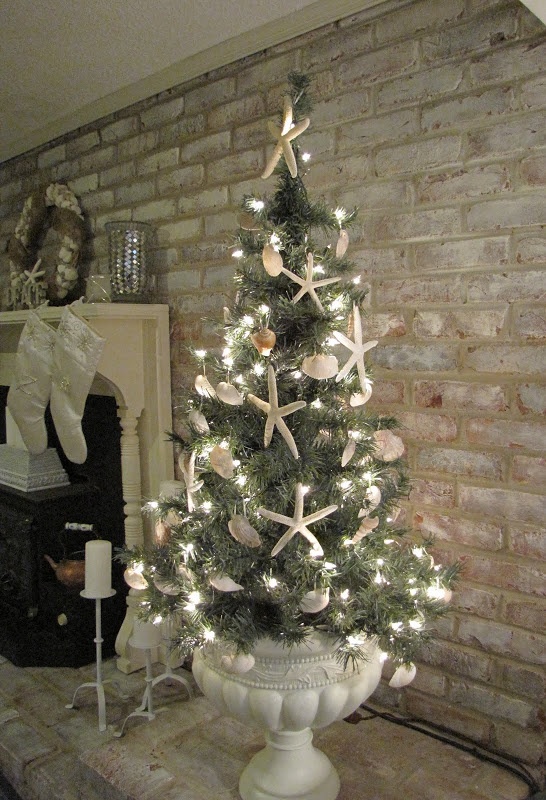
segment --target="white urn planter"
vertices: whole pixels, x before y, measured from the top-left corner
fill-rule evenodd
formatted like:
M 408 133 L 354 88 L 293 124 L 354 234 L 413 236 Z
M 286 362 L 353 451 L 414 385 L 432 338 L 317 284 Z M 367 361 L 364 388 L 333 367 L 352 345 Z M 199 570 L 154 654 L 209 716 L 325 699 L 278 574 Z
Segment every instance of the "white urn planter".
M 204 695 L 223 713 L 265 730 L 266 747 L 254 756 L 242 773 L 239 784 L 242 800 L 334 800 L 338 795 L 340 784 L 338 774 L 326 755 L 312 745 L 312 729 L 322 728 L 351 714 L 375 689 L 381 677 L 380 651 L 371 640 L 364 644 L 369 660 L 345 667 L 335 657 L 335 638 L 316 633 L 304 643 L 288 649 L 267 639 L 260 640 L 253 652 L 254 666 L 243 674 L 229 671 L 229 659 L 221 645 L 212 644 L 194 652 L 193 674 Z

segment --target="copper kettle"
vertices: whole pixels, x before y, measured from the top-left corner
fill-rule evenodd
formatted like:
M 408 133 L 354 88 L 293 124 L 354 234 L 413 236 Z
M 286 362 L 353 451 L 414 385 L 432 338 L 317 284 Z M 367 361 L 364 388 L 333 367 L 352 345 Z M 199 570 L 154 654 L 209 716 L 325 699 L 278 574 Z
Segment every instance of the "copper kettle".
M 62 559 L 58 564 L 48 555 L 44 553 L 44 558 L 50 565 L 56 574 L 57 580 L 67 588 L 80 590 L 84 588 L 85 582 L 85 559 Z

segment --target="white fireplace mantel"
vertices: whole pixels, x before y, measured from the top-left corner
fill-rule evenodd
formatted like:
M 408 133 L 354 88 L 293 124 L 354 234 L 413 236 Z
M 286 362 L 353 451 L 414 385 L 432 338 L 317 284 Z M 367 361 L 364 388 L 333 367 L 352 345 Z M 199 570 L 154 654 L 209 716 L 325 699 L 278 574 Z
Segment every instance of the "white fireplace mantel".
M 125 521 L 125 543 L 130 548 L 144 543 L 151 531 L 146 530 L 146 520 L 141 511 L 143 502 L 157 496 L 161 481 L 172 480 L 174 468 L 172 443 L 167 440 L 166 432 L 172 429 L 170 378 L 170 354 L 168 306 L 156 304 L 83 304 L 76 309 L 106 340 L 91 393 L 114 395 L 121 427 L 121 466 Z M 13 379 L 17 346 L 28 312 L 24 311 L 0 312 L 0 384 L 10 386 Z M 124 624 L 116 645 L 119 654 L 118 667 L 127 673 L 133 669 L 133 661 L 127 641 L 132 626 Z M 39 312 L 42 318 L 56 327 L 63 310 L 59 307 L 46 307 Z

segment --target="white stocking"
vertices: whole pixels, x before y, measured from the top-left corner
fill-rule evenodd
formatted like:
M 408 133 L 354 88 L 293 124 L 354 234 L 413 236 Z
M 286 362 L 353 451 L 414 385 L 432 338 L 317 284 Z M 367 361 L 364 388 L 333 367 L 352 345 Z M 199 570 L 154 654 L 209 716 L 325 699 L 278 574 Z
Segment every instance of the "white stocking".
M 51 411 L 57 434 L 63 449 L 68 459 L 77 464 L 83 463 L 87 457 L 87 448 L 81 425 L 86 399 L 95 375 L 105 341 L 87 322 L 76 314 L 70 306 L 65 306 L 57 331 L 53 361 L 51 396 Z
M 30 310 L 19 341 L 15 364 L 15 378 L 8 392 L 7 405 L 18 427 L 24 442 L 30 453 L 36 455 L 45 451 L 47 447 L 47 435 L 44 414 L 50 396 L 51 384 L 51 374 L 56 333 L 52 327 L 40 318 L 36 311 Z

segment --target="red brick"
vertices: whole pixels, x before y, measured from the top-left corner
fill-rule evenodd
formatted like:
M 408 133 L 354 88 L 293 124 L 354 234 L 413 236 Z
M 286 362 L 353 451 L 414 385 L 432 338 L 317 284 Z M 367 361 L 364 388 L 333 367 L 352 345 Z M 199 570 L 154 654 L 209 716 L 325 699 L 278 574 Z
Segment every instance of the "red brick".
M 457 339 L 493 337 L 499 336 L 503 329 L 508 308 L 501 309 L 477 310 L 470 309 L 447 311 L 422 311 L 415 314 L 413 322 L 413 330 L 416 337 L 427 338 L 446 338 Z
M 460 231 L 461 227 L 460 219 L 458 210 L 449 208 L 445 209 L 432 209 L 403 214 L 390 214 L 377 218 L 373 226 L 372 235 L 376 241 L 388 240 L 419 241 L 437 239 Z
M 396 45 L 384 48 L 354 58 L 338 67 L 339 80 L 342 87 L 347 89 L 356 83 L 362 85 L 368 82 L 383 81 L 388 77 L 402 74 L 414 66 L 419 59 L 418 42 L 406 41 Z
M 496 667 L 493 679 L 493 682 L 507 691 L 517 695 L 523 695 L 539 703 L 546 697 L 546 675 L 543 669 L 532 669 L 516 663 L 510 662 L 499 662 Z
M 435 442 L 449 442 L 455 440 L 457 436 L 457 423 L 454 417 L 430 413 L 408 412 L 400 412 L 397 416 L 400 424 L 403 430 L 403 438 L 406 440 L 411 440 Z
M 502 526 L 482 521 L 473 521 L 468 519 L 436 514 L 425 511 L 420 511 L 414 515 L 414 524 L 425 537 L 431 536 L 440 541 L 446 540 L 452 542 L 488 550 L 500 550 L 503 546 Z
M 415 247 L 416 264 L 419 270 L 457 270 L 480 266 L 488 266 L 497 268 L 507 262 L 509 258 L 509 239 L 505 235 L 492 238 L 484 237 L 473 239 L 463 239 L 455 241 L 447 241 L 439 243 L 420 244 Z
M 351 258 L 357 266 L 358 273 L 364 276 L 370 276 L 376 274 L 382 276 L 386 273 L 396 272 L 398 274 L 403 273 L 408 271 L 408 253 L 403 247 L 393 248 L 361 249 L 354 247 L 351 251 Z
M 426 663 L 447 673 L 476 680 L 489 681 L 493 668 L 493 659 L 469 648 L 464 648 L 452 643 L 436 639 L 425 644 L 420 650 L 419 657 Z
M 542 415 L 546 414 L 546 386 L 535 383 L 526 383 L 517 387 L 516 396 L 516 401 L 517 407 L 522 415 L 533 414 L 538 414 Z
M 370 407 L 377 407 L 378 409 L 383 405 L 403 404 L 405 401 L 405 384 L 401 381 L 390 381 L 382 378 L 374 380 L 373 385 L 373 392 L 371 400 L 369 401 Z
M 406 105 L 412 105 L 421 104 L 425 101 L 434 99 L 451 94 L 459 88 L 463 80 L 463 68 L 461 64 L 451 63 L 411 74 L 383 84 L 377 91 L 377 106 L 379 110 Z
M 489 411 L 493 412 L 506 410 L 508 406 L 503 387 L 496 385 L 450 381 L 416 381 L 414 393 L 416 404 L 421 407 L 454 409 L 460 411 L 471 410 Z
M 532 195 L 526 194 L 521 196 L 502 199 L 483 201 L 472 206 L 467 213 L 467 219 L 468 229 L 472 231 L 502 229 L 542 224 L 546 215 L 546 198 L 538 194 Z
M 525 159 L 521 162 L 520 167 L 522 177 L 529 185 L 542 186 L 546 184 L 546 156 L 542 155 Z
M 467 420 L 466 425 L 466 437 L 469 443 L 490 445 L 505 448 L 522 448 L 542 451 L 546 449 L 546 427 L 540 423 L 528 422 L 519 422 L 511 420 L 487 419 L 476 418 Z
M 546 348 L 541 346 L 525 345 L 498 345 L 469 346 L 465 358 L 465 366 L 469 369 L 474 370 L 479 373 L 494 373 L 533 374 L 546 372 Z
M 504 722 L 497 721 L 493 721 L 491 744 L 494 750 L 509 754 L 513 758 L 519 758 L 525 763 L 531 765 L 538 765 L 544 758 L 545 752 L 544 735 L 540 732 L 525 731 L 519 728 Z
M 417 470 L 422 470 L 459 475 L 496 479 L 501 480 L 503 473 L 503 461 L 498 455 L 485 452 L 478 452 L 446 448 L 420 449 L 415 462 Z
M 517 525 L 512 523 L 509 528 L 509 536 L 510 548 L 513 552 L 528 558 L 542 560 L 546 562 L 546 530 L 543 524 L 538 526 L 531 526 Z
M 410 277 L 406 278 L 380 281 L 375 288 L 375 302 L 380 306 L 387 306 L 392 305 L 398 310 L 401 304 L 417 305 L 443 303 L 460 303 L 463 299 L 463 286 L 461 278 L 451 276 L 437 279 Z
M 502 613 L 502 621 L 528 630 L 546 634 L 546 610 L 544 602 L 523 600 L 510 599 L 505 602 Z
M 531 485 L 546 484 L 546 458 L 521 456 L 514 456 L 512 466 L 512 476 L 513 480 Z
M 369 339 L 380 339 L 387 336 L 396 337 L 402 336 L 406 334 L 406 328 L 405 321 L 402 314 L 392 313 L 384 313 L 368 314 L 363 320 L 363 336 Z
M 474 710 L 491 719 L 503 719 L 524 728 L 526 727 L 537 728 L 537 711 L 530 702 L 512 697 L 500 691 L 495 687 L 452 679 L 449 696 L 450 700 L 457 704 Z
M 473 580 L 481 584 L 489 585 L 522 593 L 546 597 L 546 566 L 539 563 L 535 564 L 517 563 L 499 558 L 483 557 L 476 555 L 463 555 L 459 558 L 462 564 L 463 574 L 466 580 Z
M 499 165 L 489 165 L 482 167 L 433 175 L 420 180 L 417 189 L 417 197 L 420 202 L 447 202 L 497 193 L 510 188 L 510 181 L 507 169 Z
M 546 271 L 526 271 L 522 272 L 508 271 L 502 273 L 472 276 L 468 280 L 468 300 L 480 302 L 500 302 L 504 301 L 513 302 L 517 299 L 518 301 L 533 300 L 541 301 L 546 295 Z
M 515 320 L 514 331 L 516 335 L 524 337 L 528 340 L 546 339 L 546 310 L 539 308 L 527 308 L 518 312 Z
M 458 356 L 457 345 L 450 343 L 421 343 L 414 344 L 381 345 L 374 349 L 371 358 L 373 364 L 389 369 L 396 370 L 422 371 L 427 372 L 456 370 L 458 362 L 457 357 Z
M 516 262 L 526 264 L 534 264 L 546 262 L 546 239 L 542 237 L 533 235 L 523 235 L 518 242 L 516 252 Z
M 459 490 L 460 508 L 473 513 L 484 514 L 494 519 L 514 520 L 528 523 L 541 524 L 546 512 L 546 496 L 504 489 L 466 486 L 462 485 Z
M 430 505 L 442 508 L 452 508 L 454 505 L 454 488 L 451 483 L 433 480 L 415 479 L 412 482 L 412 486 L 410 494 L 410 502 L 416 505 Z
M 468 616 L 461 620 L 458 633 L 458 637 L 461 642 L 468 645 L 481 647 L 488 652 L 496 653 L 503 656 L 516 658 L 530 664 L 546 664 L 546 637 L 538 634 L 489 620 L 481 620 Z
M 406 691 L 405 710 L 419 719 L 427 720 L 437 724 L 439 720 L 445 720 L 450 730 L 468 737 L 474 741 L 486 743 L 489 736 L 489 721 L 478 715 L 464 709 L 453 703 L 443 702 L 412 691 L 410 686 Z
M 487 619 L 496 619 L 501 602 L 500 593 L 469 585 L 464 582 L 464 572 L 463 577 L 458 580 L 455 586 L 451 603 L 451 606 L 454 610 L 463 612 Z

